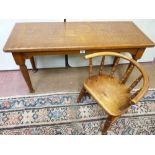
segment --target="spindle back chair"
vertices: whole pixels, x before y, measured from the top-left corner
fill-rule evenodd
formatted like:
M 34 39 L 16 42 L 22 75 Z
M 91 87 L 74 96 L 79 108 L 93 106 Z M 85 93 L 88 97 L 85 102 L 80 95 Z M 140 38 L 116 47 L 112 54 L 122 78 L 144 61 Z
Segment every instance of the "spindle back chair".
M 105 111 L 108 115 L 107 119 L 104 125 L 101 125 L 102 134 L 107 134 L 108 129 L 111 127 L 112 123 L 113 123 L 124 113 L 125 113 L 132 104 L 136 104 L 145 94 L 148 89 L 149 85 L 149 81 L 148 76 L 146 72 L 140 64 L 131 58 L 128 57 L 118 53 L 110 52 L 99 52 L 101 53 L 96 53 L 90 54 L 85 56 L 85 58 L 89 60 L 89 76 L 88 78 L 84 80 L 84 84 L 82 89 L 77 100 L 78 104 L 81 101 L 82 97 L 86 95 L 87 94 L 91 95 L 96 101 Z M 129 63 L 125 72 L 122 76 L 123 77 L 119 79 L 115 77 L 115 73 L 118 67 L 119 63 L 121 59 L 126 59 Z M 112 68 L 111 69 L 110 74 L 107 75 L 104 71 L 103 73 L 105 58 L 106 56 L 110 56 L 114 57 L 113 62 Z M 101 56 L 102 58 L 101 63 L 99 67 L 99 73 L 96 75 L 92 75 L 93 69 L 93 63 L 92 59 Z M 126 84 L 126 83 L 134 68 L 135 68 L 139 71 L 140 75 L 133 81 L 129 87 Z M 143 78 L 143 82 L 142 87 L 133 93 L 132 91 L 138 84 Z

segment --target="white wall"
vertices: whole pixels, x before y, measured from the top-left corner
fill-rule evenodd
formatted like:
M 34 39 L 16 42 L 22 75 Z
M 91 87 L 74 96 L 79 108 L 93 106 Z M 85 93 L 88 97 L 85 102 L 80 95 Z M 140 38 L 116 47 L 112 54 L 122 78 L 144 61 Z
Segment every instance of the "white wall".
M 148 20 L 148 19 L 146 20 L 133 20 L 136 25 L 150 38 L 154 43 L 155 41 L 155 19 Z M 147 50 L 145 51 L 143 56 L 141 60 L 140 61 L 142 62 L 153 61 L 155 57 L 155 48 L 147 48 Z
M 18 69 L 18 67 L 15 63 L 10 53 L 5 53 L 3 52 L 3 48 L 8 37 L 13 27 L 16 22 L 21 22 L 44 21 L 48 21 L 46 20 L 0 20 L 0 70 L 13 70 Z M 35 57 L 37 67 L 40 68 L 44 68 L 61 67 L 65 67 L 65 60 L 64 56 L 42 56 L 40 57 Z M 145 20 L 133 20 L 138 27 L 153 41 L 155 42 L 155 19 L 147 20 L 149 19 Z M 73 55 L 75 56 L 69 56 L 69 61 L 70 65 L 74 67 L 79 66 L 84 66 L 87 64 L 82 55 L 80 56 L 76 55 L 78 56 Z M 155 48 L 148 48 L 140 61 L 143 62 L 152 61 L 155 57 Z M 28 67 L 28 68 L 32 68 L 28 60 L 26 63 Z

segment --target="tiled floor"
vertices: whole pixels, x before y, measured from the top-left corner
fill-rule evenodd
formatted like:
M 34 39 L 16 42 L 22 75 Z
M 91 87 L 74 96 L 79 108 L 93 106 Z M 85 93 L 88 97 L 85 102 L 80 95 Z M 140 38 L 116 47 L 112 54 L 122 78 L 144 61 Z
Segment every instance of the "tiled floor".
M 82 85 L 83 80 L 87 77 L 88 73 L 87 67 L 84 67 L 80 68 L 71 68 L 65 69 L 67 68 L 59 69 L 45 69 L 39 70 L 36 74 L 31 71 L 29 71 L 32 83 L 35 90 L 35 94 L 47 93 L 54 92 L 76 92 L 80 90 Z M 20 72 L 21 71 L 1 71 L 0 74 L 0 97 L 11 96 L 25 95 L 29 94 L 29 92 L 26 84 Z M 150 88 L 155 88 L 155 65 L 152 63 L 143 63 L 142 65 L 144 66 L 150 78 Z M 137 76 L 137 72 L 134 72 L 131 76 L 130 80 L 134 80 Z M 118 67 L 121 70 L 126 66 L 122 65 Z M 106 70 L 109 70 L 109 67 L 106 67 Z

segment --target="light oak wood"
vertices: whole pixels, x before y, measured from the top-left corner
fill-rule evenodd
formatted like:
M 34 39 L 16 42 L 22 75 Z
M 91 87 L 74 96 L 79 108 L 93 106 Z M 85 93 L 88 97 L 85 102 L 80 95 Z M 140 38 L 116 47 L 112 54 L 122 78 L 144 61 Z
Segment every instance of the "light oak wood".
M 143 33 L 141 31 L 133 22 L 129 22 L 123 21 L 125 22 L 64 22 L 42 23 L 17 23 L 14 28 L 4 48 L 4 51 L 9 52 L 23 52 L 42 51 L 40 52 L 47 51 L 53 51 L 76 50 L 81 50 L 98 49 L 131 48 L 140 48 L 153 47 L 154 43 Z
M 103 56 L 101 62 L 99 71 L 99 75 L 102 75 L 103 74 L 103 70 L 104 66 L 105 56 Z
M 131 63 L 130 63 L 124 75 L 123 76 L 122 80 L 121 78 L 121 83 L 124 84 L 128 79 L 130 75 L 134 68 L 134 65 Z
M 85 50 L 85 53 L 88 54 L 96 52 L 112 51 L 115 52 L 130 52 L 133 58 L 137 60 L 141 58 L 144 52 L 147 47 L 153 47 L 154 43 L 133 23 L 129 21 L 130 22 L 70 22 L 66 22 L 66 19 L 64 19 L 64 22 L 38 23 L 17 23 L 13 29 L 5 45 L 3 50 L 6 52 L 10 52 L 14 55 L 14 59 L 17 59 L 15 55 L 22 54 L 22 55 L 19 59 L 26 61 L 24 60 L 29 59 L 31 60 L 32 67 L 36 70 L 36 69 L 33 57 L 35 56 L 50 55 L 65 55 L 66 65 L 68 67 L 68 54 L 80 54 L 80 50 Z M 23 72 L 25 81 L 27 82 L 30 91 L 32 91 L 31 88 L 32 84 L 30 84 L 30 78 L 28 74 L 27 68 L 25 67 L 26 72 Z
M 120 58 L 119 57 L 115 57 L 114 60 L 112 68 L 110 75 L 112 78 L 113 76 L 113 75 L 117 68 L 117 66 L 119 62 Z
M 60 55 L 71 54 L 73 55 L 80 54 L 80 51 L 78 50 L 66 50 L 64 51 L 45 51 L 43 52 L 39 51 L 25 52 L 27 51 L 23 52 L 22 52 L 25 57 L 25 58 L 29 58 L 33 56 L 51 55 Z M 140 59 L 143 54 L 145 50 L 144 48 L 142 52 L 141 49 L 135 48 L 128 49 L 130 48 L 120 49 L 115 48 L 111 50 L 106 50 L 102 49 L 101 51 L 101 49 L 95 50 L 95 52 L 102 52 L 106 51 L 104 52 L 110 51 L 119 53 L 124 52 L 129 52 L 133 57 L 133 58 L 137 60 Z M 94 53 L 94 51 L 94 50 L 85 50 L 85 53 L 88 54 Z M 137 54 L 137 53 L 141 53 L 142 54 Z M 18 53 L 20 52 L 16 52 L 14 53 Z
M 134 87 L 140 82 L 143 77 L 141 74 L 130 86 L 128 89 L 129 93 L 132 89 L 133 90 Z
M 85 93 L 82 92 L 88 92 L 97 102 L 106 112 L 108 115 L 107 121 L 102 129 L 102 133 L 105 134 L 110 127 L 112 123 L 118 119 L 123 113 L 127 111 L 129 107 L 133 104 L 136 104 L 145 94 L 148 89 L 149 85 L 149 81 L 148 76 L 146 72 L 141 65 L 131 58 L 129 58 L 121 54 L 116 53 L 112 52 L 102 52 L 100 53 L 96 53 L 90 54 L 85 56 L 86 59 L 89 59 L 89 78 L 85 79 L 83 87 L 77 102 L 81 102 L 80 101 L 85 94 Z M 106 56 L 110 56 L 114 57 L 114 62 L 110 74 L 108 75 L 104 73 L 97 75 L 92 75 L 92 62 L 91 64 L 93 57 L 103 56 L 101 57 L 105 59 Z M 118 69 L 116 69 L 120 59 L 124 59 L 128 61 L 129 65 L 126 70 L 122 78 L 118 79 L 114 76 L 114 72 Z M 134 68 L 138 69 L 141 75 L 134 81 L 132 83 L 129 87 L 125 85 L 125 83 L 129 77 Z M 143 82 L 142 87 L 133 94 L 132 95 L 131 91 L 143 78 Z M 103 71 L 103 60 L 102 58 L 101 63 L 101 64 L 99 68 Z
M 111 126 L 118 118 L 119 117 L 111 116 L 109 115 L 106 120 L 105 124 L 103 125 L 101 125 L 101 130 L 103 135 L 106 135 L 108 130 Z
M 135 102 L 131 101 L 140 93 L 141 89 L 140 89 L 136 91 L 130 96 L 131 102 L 132 105 L 134 103 L 135 105 Z
M 78 97 L 77 102 L 79 103 L 84 95 L 86 95 L 86 89 L 83 87 L 80 92 Z
M 106 55 L 111 56 L 116 56 L 124 59 L 127 60 L 135 66 L 136 66 L 136 68 L 140 71 L 143 76 L 143 87 L 141 91 L 141 94 L 137 96 L 136 97 L 133 101 L 133 103 L 137 103 L 140 99 L 142 95 L 143 96 L 147 90 L 149 85 L 148 86 L 149 81 L 148 76 L 146 72 L 141 65 L 134 60 L 125 56 L 124 55 L 112 52 L 99 52 L 101 53 L 96 53 L 90 54 L 85 56 L 86 59 L 88 59 L 99 56 L 108 56 Z
M 33 87 L 32 86 L 31 82 L 27 68 L 25 64 L 25 60 L 23 54 L 19 53 L 13 53 L 13 57 L 17 65 L 19 65 L 20 70 L 28 86 L 30 93 L 33 93 L 34 91 Z
M 95 75 L 97 76 L 92 76 L 84 81 L 84 87 L 93 97 L 110 115 L 114 116 L 118 116 L 123 112 L 118 109 L 125 104 L 128 104 L 129 99 L 129 95 L 128 88 L 124 85 L 120 84 L 120 82 L 115 78 L 111 78 L 110 76 L 102 75 L 103 76 Z

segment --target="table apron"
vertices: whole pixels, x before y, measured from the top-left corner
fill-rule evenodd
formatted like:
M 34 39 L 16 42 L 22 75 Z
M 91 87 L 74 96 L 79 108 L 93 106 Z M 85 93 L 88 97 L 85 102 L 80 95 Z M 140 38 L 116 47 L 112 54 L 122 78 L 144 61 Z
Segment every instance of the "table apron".
M 131 49 L 108 49 L 92 50 L 86 50 L 85 53 L 82 52 L 82 53 L 78 50 L 70 51 L 71 50 L 67 51 L 38 51 L 32 52 L 34 51 L 30 52 L 25 52 L 27 51 L 23 52 L 18 52 L 16 53 L 20 53 L 27 59 L 31 58 L 33 56 L 49 55 L 68 55 L 81 54 L 88 54 L 100 52 L 104 52 L 108 51 L 121 53 L 122 52 L 128 52 L 133 55 L 136 55 L 137 53 L 140 49 L 138 48 L 131 48 L 133 49 L 129 48 Z M 142 49 L 140 50 L 144 50 L 146 49 Z

